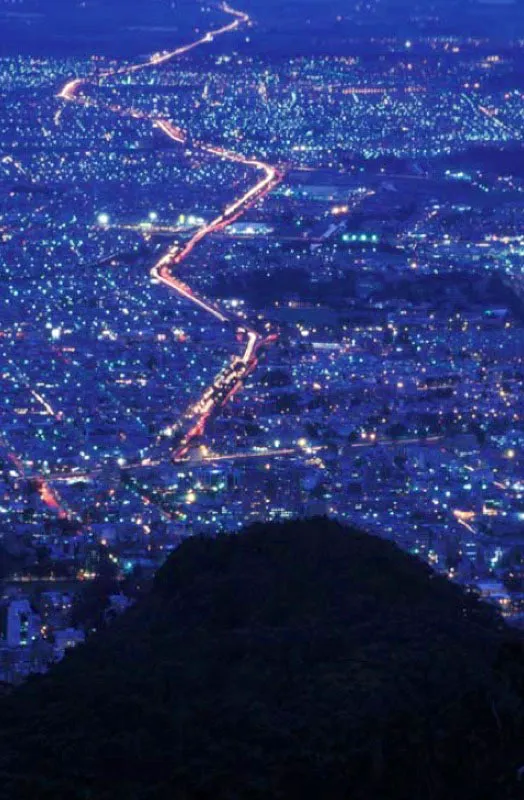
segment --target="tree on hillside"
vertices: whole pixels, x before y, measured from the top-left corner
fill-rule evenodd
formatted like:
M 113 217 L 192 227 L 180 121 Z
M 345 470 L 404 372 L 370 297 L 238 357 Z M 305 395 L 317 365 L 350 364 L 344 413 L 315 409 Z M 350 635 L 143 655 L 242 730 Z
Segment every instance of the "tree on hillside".
M 196 537 L 183 543 L 157 574 L 150 592 L 117 620 L 49 672 L 0 701 L 0 797 L 114 800 L 125 797 L 141 800 L 320 797 L 329 800 L 456 800 L 514 800 L 518 796 L 517 769 L 521 764 L 524 711 L 524 655 L 521 635 L 508 630 L 495 611 L 392 544 L 324 519 L 274 525 L 254 525 L 242 534 Z

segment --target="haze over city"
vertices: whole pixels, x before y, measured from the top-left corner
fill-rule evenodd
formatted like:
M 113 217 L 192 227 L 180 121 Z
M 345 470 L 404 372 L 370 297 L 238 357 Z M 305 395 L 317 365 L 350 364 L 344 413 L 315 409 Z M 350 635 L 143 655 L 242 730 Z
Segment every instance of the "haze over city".
M 169 0 L 142 3 L 119 0 L 0 0 L 0 264 L 0 568 L 3 620 L 0 643 L 0 678 L 8 688 L 45 673 L 112 627 L 149 593 L 158 570 L 189 540 L 238 533 L 250 525 L 325 518 L 392 543 L 460 591 L 483 601 L 500 624 L 518 634 L 524 618 L 524 234 L 521 221 L 524 208 L 524 8 L 511 0 L 332 0 L 201 2 Z

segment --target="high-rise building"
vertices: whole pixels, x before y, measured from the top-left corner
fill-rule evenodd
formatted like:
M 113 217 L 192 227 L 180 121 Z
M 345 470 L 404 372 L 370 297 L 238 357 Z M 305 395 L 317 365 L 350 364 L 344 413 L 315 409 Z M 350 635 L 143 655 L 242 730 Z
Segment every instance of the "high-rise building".
M 33 630 L 34 614 L 28 599 L 16 599 L 10 601 L 7 608 L 5 633 L 8 646 L 13 647 L 25 646 L 30 643 Z

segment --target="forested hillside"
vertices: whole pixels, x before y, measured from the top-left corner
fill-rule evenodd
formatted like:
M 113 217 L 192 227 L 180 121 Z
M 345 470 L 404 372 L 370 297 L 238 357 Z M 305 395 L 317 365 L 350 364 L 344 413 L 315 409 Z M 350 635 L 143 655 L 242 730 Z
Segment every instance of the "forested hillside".
M 520 639 L 506 629 L 491 610 L 391 544 L 320 518 L 305 522 L 254 526 L 239 535 L 187 540 L 158 573 L 153 590 L 109 629 L 70 655 L 46 676 L 34 679 L 0 702 L 0 797 L 115 800 L 271 798 L 440 799 L 518 798 L 517 768 L 522 764 L 523 657 Z

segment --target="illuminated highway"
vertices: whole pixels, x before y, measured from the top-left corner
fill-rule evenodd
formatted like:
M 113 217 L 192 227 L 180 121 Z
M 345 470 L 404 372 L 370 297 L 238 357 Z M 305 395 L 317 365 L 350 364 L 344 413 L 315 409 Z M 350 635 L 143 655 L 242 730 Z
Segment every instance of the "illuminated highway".
M 56 513 L 60 519 L 75 519 L 76 517 L 65 505 L 56 490 L 50 486 L 49 481 L 53 478 L 45 479 L 40 476 L 29 476 L 21 459 L 14 453 L 9 445 L 5 440 L 0 438 L 0 450 L 3 451 L 10 465 L 10 473 L 13 478 L 15 476 L 24 481 L 30 481 L 33 489 L 39 496 L 42 501 L 48 508 Z
M 250 451 L 239 451 L 231 453 L 221 454 L 213 453 L 203 446 L 197 449 L 193 449 L 190 455 L 182 455 L 171 458 L 173 462 L 179 464 L 190 464 L 196 467 L 202 464 L 220 462 L 239 462 L 260 459 L 296 457 L 302 457 L 311 458 L 328 449 L 325 445 L 298 444 L 301 446 L 264 448 Z M 426 437 L 408 437 L 397 439 L 385 438 L 375 439 L 369 438 L 364 441 L 355 442 L 347 445 L 348 450 L 373 449 L 388 447 L 397 448 L 414 445 L 421 447 L 444 446 L 445 438 L 439 434 Z M 78 469 L 46 474 L 46 481 L 70 483 L 79 482 L 90 482 L 103 473 L 103 467 L 95 467 L 89 471 Z M 161 466 L 166 463 L 164 458 L 145 458 L 141 461 L 123 464 L 118 468 L 124 472 L 136 472 L 140 470 Z
M 203 434 L 208 419 L 228 403 L 242 387 L 245 380 L 256 368 L 258 351 L 276 341 L 276 334 L 264 337 L 244 325 L 239 325 L 220 310 L 215 304 L 201 296 L 193 289 L 173 274 L 173 269 L 181 264 L 204 238 L 236 221 L 245 211 L 271 191 L 283 177 L 278 169 L 254 157 L 248 157 L 211 144 L 195 142 L 193 147 L 208 155 L 254 169 L 261 174 L 260 179 L 242 195 L 231 202 L 218 217 L 200 227 L 184 246 L 174 245 L 155 263 L 151 270 L 151 276 L 222 323 L 229 324 L 246 338 L 245 350 L 242 355 L 232 357 L 229 364 L 220 372 L 198 401 L 190 406 L 179 423 L 172 428 L 171 435 L 177 435 L 178 441 L 174 446 L 173 459 L 178 460 L 186 457 L 190 449 Z M 224 2 L 220 9 L 234 18 L 232 22 L 205 34 L 196 41 L 173 50 L 155 54 L 147 61 L 103 72 L 97 79 L 104 81 L 112 77 L 133 73 L 163 64 L 204 44 L 212 42 L 216 37 L 233 31 L 242 25 L 251 23 L 248 14 L 236 10 Z M 153 117 L 135 109 L 125 109 L 117 105 L 109 105 L 108 109 L 119 115 L 140 119 L 148 119 L 156 128 L 173 141 L 182 144 L 187 141 L 187 134 L 169 121 Z M 58 95 L 60 99 L 85 105 L 94 105 L 94 101 L 81 94 L 82 87 L 89 82 L 89 78 L 74 78 L 66 83 Z

